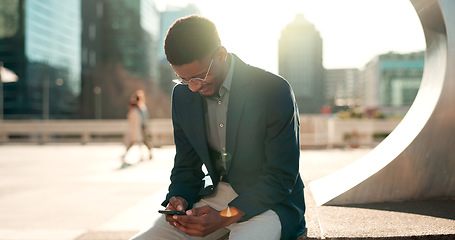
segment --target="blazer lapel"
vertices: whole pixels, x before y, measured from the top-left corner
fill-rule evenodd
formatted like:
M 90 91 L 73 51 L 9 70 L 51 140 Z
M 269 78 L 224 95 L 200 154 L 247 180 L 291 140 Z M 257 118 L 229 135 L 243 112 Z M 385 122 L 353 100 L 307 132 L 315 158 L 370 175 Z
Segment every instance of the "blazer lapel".
M 205 125 L 205 120 L 203 104 L 203 100 L 201 96 L 197 93 L 190 93 L 185 102 L 181 111 L 182 115 L 181 119 L 185 120 L 180 123 L 187 134 L 187 136 L 193 147 L 202 160 L 206 167 L 209 172 L 212 172 L 214 168 L 213 167 L 209 153 Z
M 249 80 L 245 73 L 246 64 L 233 54 L 235 61 L 233 78 L 229 97 L 229 101 L 227 115 L 226 151 L 227 155 L 226 163 L 227 171 L 228 173 L 234 154 L 235 154 L 236 138 L 238 130 L 239 123 L 241 118 L 245 103 L 248 97 L 247 91 L 249 83 Z

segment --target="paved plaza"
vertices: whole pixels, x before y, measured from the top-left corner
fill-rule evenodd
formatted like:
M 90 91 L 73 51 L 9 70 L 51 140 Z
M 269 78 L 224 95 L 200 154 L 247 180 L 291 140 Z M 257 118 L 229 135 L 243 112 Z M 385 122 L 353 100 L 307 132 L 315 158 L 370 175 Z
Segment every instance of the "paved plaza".
M 151 225 L 159 216 L 158 211 L 166 193 L 175 150 L 174 146 L 166 146 L 153 149 L 154 158 L 150 161 L 146 159 L 140 163 L 140 149 L 134 148 L 126 158 L 133 166 L 121 168 L 120 158 L 125 148 L 120 144 L 95 144 L 81 145 L 73 144 L 23 145 L 0 145 L 0 240 L 123 240 L 129 238 L 142 229 Z M 453 200 L 440 200 L 405 203 L 374 204 L 353 206 L 315 206 L 310 190 L 307 186 L 306 193 L 307 207 L 308 237 L 312 239 L 333 239 L 337 238 L 358 239 L 390 239 L 395 237 L 405 239 L 455 239 L 455 205 Z M 371 149 L 302 150 L 301 165 L 301 173 L 306 183 L 324 176 L 345 166 L 368 153 Z
M 154 159 L 121 170 L 120 157 L 125 149 L 119 144 L 103 144 L 101 145 L 40 145 L 0 146 L 0 240 L 16 240 L 73 240 L 85 235 L 107 233 L 117 237 L 112 239 L 127 239 L 142 228 L 152 223 L 157 216 L 157 212 L 164 197 L 169 180 L 169 172 L 172 167 L 174 148 L 169 146 L 154 150 Z M 133 149 L 127 159 L 131 163 L 138 163 L 137 149 Z

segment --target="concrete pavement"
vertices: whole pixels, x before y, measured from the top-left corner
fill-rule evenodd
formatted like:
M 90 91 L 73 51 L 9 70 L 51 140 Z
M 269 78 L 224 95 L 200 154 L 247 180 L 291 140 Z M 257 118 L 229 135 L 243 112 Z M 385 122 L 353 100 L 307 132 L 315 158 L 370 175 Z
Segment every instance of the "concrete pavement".
M 107 239 L 127 239 L 142 228 L 148 226 L 153 222 L 165 194 L 169 181 L 169 172 L 172 166 L 174 147 L 163 147 L 154 151 L 154 160 L 124 169 L 120 169 L 120 158 L 124 149 L 120 144 L 105 144 L 101 145 L 0 145 L 0 240 L 42 240 Z M 137 162 L 139 158 L 135 148 L 126 158 L 132 163 Z
M 173 145 L 154 149 L 154 157 L 152 161 L 145 161 L 124 169 L 120 168 L 120 157 L 125 149 L 119 144 L 92 144 L 86 145 L 55 144 L 51 145 L 0 145 L 0 240 L 121 240 L 129 238 L 142 229 L 152 224 L 158 216 L 157 212 L 166 193 L 175 150 Z M 455 239 L 455 200 L 440 200 L 405 203 L 388 203 L 351 206 L 315 206 L 310 189 L 306 187 L 308 238 L 315 239 Z M 327 150 L 302 150 L 301 173 L 306 183 L 331 173 L 368 153 L 370 149 L 331 149 Z M 138 149 L 134 149 L 127 157 L 128 161 L 134 164 L 139 160 Z

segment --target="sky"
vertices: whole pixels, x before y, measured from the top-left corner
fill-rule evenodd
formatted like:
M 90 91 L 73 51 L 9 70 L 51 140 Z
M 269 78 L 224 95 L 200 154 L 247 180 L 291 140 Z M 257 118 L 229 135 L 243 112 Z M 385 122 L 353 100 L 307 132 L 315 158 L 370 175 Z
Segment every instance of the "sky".
M 199 7 L 202 15 L 212 20 L 216 25 L 223 45 L 231 52 L 235 53 L 247 63 L 263 68 L 274 73 L 278 73 L 278 42 L 282 30 L 295 19 L 296 14 L 303 14 L 306 19 L 315 25 L 323 40 L 323 66 L 328 69 L 341 68 L 357 68 L 362 69 L 368 61 L 372 60 L 374 56 L 390 52 L 404 53 L 425 50 L 425 39 L 418 16 L 409 0 L 283 0 L 275 1 L 253 0 L 157 0 L 157 5 L 160 10 L 164 10 L 166 5 L 183 6 L 189 3 L 194 3 Z

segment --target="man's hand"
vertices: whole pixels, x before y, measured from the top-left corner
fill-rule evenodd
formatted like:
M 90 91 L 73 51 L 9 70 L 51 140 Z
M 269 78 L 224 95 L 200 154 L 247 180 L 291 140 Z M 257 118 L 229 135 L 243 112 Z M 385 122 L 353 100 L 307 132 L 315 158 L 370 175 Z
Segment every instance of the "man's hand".
M 239 214 L 230 218 L 221 216 L 219 211 L 216 210 L 207 205 L 202 207 L 193 209 L 186 211 L 186 215 L 174 215 L 173 218 L 175 221 L 174 226 L 181 231 L 189 235 L 194 236 L 203 237 L 219 229 L 230 225 L 231 224 L 239 221 L 243 215 L 243 212 L 239 211 L 238 210 Z
M 179 211 L 184 211 L 187 209 L 188 205 L 187 201 L 181 197 L 177 197 L 173 196 L 175 197 L 170 198 L 169 202 L 166 208 L 166 210 Z M 173 215 L 167 215 L 165 216 L 166 220 L 170 225 L 175 226 L 175 219 L 173 219 Z

